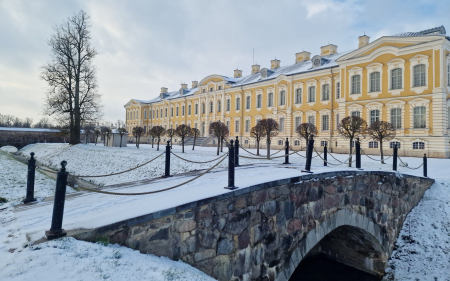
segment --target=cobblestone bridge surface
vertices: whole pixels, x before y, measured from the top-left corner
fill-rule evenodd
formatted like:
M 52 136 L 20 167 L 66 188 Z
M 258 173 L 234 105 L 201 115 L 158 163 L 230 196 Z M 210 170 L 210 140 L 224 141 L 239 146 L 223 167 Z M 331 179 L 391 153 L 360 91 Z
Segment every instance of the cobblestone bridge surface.
M 416 206 L 425 192 L 433 183 L 432 179 L 379 171 L 346 171 L 307 175 L 270 182 L 236 190 L 222 195 L 209 198 L 76 234 L 76 238 L 91 241 L 99 237 L 109 237 L 111 243 L 118 243 L 143 252 L 185 261 L 218 280 L 288 280 L 304 256 L 322 253 L 337 261 L 376 275 L 382 275 L 386 264 L 406 216 L 412 208 Z

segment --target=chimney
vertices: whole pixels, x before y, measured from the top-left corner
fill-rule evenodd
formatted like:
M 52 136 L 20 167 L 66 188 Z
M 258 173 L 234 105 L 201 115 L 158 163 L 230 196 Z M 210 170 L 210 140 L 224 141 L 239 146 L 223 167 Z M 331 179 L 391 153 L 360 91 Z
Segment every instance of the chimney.
M 168 89 L 166 87 L 162 87 L 161 90 L 162 95 L 163 93 L 167 93 L 168 91 Z
M 273 60 L 271 60 L 271 68 L 272 70 L 280 67 L 280 60 L 277 60 L 276 58 Z
M 358 40 L 359 40 L 358 48 L 360 48 L 369 44 L 369 41 L 370 37 L 366 35 L 362 35 L 364 36 L 359 36 Z
M 303 62 L 301 61 L 309 60 L 310 58 L 311 53 L 306 51 L 301 51 L 303 52 L 296 53 L 296 63 Z
M 260 72 L 260 65 L 254 64 L 256 65 L 252 65 L 252 69 L 251 73 L 254 74 Z
M 192 81 L 192 88 L 197 88 L 198 86 L 198 81 L 194 81 L 196 80 Z
M 181 89 L 187 89 L 187 84 L 183 83 L 181 85 Z
M 234 78 L 238 78 L 242 77 L 242 70 L 237 69 L 235 70 L 234 71 Z
M 321 49 L 321 56 L 328 56 L 337 53 L 337 46 L 333 44 L 329 44 L 325 46 L 322 46 Z

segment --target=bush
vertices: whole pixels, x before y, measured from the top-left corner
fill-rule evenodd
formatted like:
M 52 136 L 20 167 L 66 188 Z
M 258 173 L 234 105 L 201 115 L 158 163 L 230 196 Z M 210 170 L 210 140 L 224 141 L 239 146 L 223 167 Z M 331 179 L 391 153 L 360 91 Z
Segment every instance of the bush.
M 0 197 L 0 204 L 2 204 L 8 202 L 8 200 L 6 198 Z
M 110 244 L 109 237 L 98 237 L 95 239 L 95 243 L 105 246 L 109 245 Z

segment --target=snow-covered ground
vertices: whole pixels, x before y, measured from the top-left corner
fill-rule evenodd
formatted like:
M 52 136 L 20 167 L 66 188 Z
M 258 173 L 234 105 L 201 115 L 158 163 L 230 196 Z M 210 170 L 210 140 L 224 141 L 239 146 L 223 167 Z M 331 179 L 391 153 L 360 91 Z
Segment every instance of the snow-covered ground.
M 90 280 L 90 276 L 107 277 L 111 280 L 124 280 L 113 275 L 114 266 L 86 269 L 91 264 L 112 264 L 147 257 L 134 251 L 116 246 L 103 246 L 67 239 L 45 243 L 30 247 L 22 248 L 26 244 L 25 233 L 32 240 L 42 237 L 43 231 L 49 228 L 52 204 L 41 203 L 42 207 L 12 213 L 9 207 L 0 212 L 1 227 L 0 234 L 0 279 L 7 277 L 15 281 L 33 274 L 44 274 L 51 269 L 51 264 L 47 264 L 45 256 L 57 255 L 60 259 L 57 268 L 70 268 L 72 272 L 80 272 L 75 275 L 63 275 L 66 280 Z M 411 212 L 398 240 L 398 245 L 388 265 L 386 280 L 449 280 L 450 272 L 450 229 L 448 216 L 450 212 L 450 186 L 449 159 L 428 159 L 429 176 L 436 179 L 436 183 L 426 192 L 423 201 Z M 175 206 L 198 199 L 224 193 L 229 191 L 222 187 L 226 185 L 227 173 L 225 169 L 216 169 L 201 178 L 179 188 L 162 193 L 143 196 L 115 196 L 99 194 L 86 194 L 72 198 L 66 202 L 64 229 L 90 228 L 135 216 Z M 70 146 L 63 144 L 38 144 L 25 147 L 21 152 L 26 156 L 32 151 L 36 153 L 36 158 L 43 163 L 56 167 L 63 160 L 68 161 L 68 169 L 73 174 L 85 174 L 89 175 L 104 174 L 125 170 L 147 161 L 164 151 L 157 151 L 149 145 L 141 145 L 140 150 L 132 146 L 125 148 L 117 148 L 89 145 Z M 304 165 L 304 158 L 294 155 L 290 157 L 291 166 L 280 165 L 284 159 L 264 160 L 240 159 L 241 164 L 257 163 L 260 165 L 239 167 L 236 171 L 236 186 L 243 187 L 267 181 L 299 175 Z M 162 176 L 164 169 L 164 160 L 163 156 L 150 164 L 126 174 L 99 179 L 96 183 L 108 185 Z M 158 180 L 145 185 L 116 189 L 117 192 L 140 192 L 159 189 L 183 182 L 193 177 L 193 175 Z M 204 161 L 216 158 L 216 148 L 187 148 L 185 154 L 181 154 L 181 147 L 174 146 L 173 151 L 185 158 L 196 161 Z M 171 161 L 171 170 L 173 174 L 211 167 L 215 162 L 204 164 L 187 163 L 172 156 Z M 154 279 L 145 275 L 137 275 L 143 280 L 170 280 L 160 268 L 170 268 L 178 270 L 178 266 L 166 264 L 166 260 L 152 257 L 160 260 L 164 265 L 155 264 L 158 269 Z M 385 166 L 364 156 L 361 163 L 365 170 L 391 170 L 391 158 Z M 323 167 L 323 162 L 317 156 L 313 161 L 312 171 L 318 172 L 349 169 L 344 165 L 335 167 Z M 422 169 L 410 170 L 404 167 L 399 167 L 399 172 L 422 176 Z M 417 167 L 422 163 L 422 158 L 403 158 L 412 167 Z M 199 274 L 205 278 L 209 278 L 189 267 L 186 274 L 179 275 Z M 118 261 L 114 261 L 114 252 L 120 249 L 122 256 Z M 346 155 L 334 155 L 342 161 L 346 159 Z M 30 269 L 30 266 L 39 267 L 38 273 Z M 225 167 L 228 161 L 224 161 L 219 166 Z M 202 280 L 198 277 L 185 280 Z M 330 162 L 337 163 L 333 158 L 329 157 Z M 40 247 L 40 251 L 34 251 L 34 247 Z M 241 150 L 241 155 L 250 155 Z M 172 200 L 165 200 L 169 194 Z M 4 185 L 0 181 L 0 191 Z M 85 256 L 79 252 L 88 252 Z M 119 213 L 116 206 L 121 206 Z

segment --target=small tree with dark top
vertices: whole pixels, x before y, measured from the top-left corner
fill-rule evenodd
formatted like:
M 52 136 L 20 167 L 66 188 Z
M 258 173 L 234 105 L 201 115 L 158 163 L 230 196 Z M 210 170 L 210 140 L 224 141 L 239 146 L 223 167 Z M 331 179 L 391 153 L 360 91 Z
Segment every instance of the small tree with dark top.
M 346 139 L 349 139 L 349 152 L 350 156 L 348 166 L 351 167 L 352 163 L 353 141 L 356 138 L 364 135 L 367 131 L 367 122 L 360 117 L 354 116 L 348 116 L 341 120 L 338 127 L 338 131 L 341 136 Z
M 226 137 L 227 138 L 229 135 L 229 130 L 227 126 L 225 125 L 227 124 L 221 123 L 220 136 L 220 141 L 219 139 L 221 150 L 222 153 L 223 151 L 223 143 Z
M 172 149 L 172 139 L 174 135 L 175 137 L 175 130 L 173 129 L 169 129 L 166 131 L 166 135 L 170 138 L 170 145 Z
M 118 131 L 118 132 L 120 136 L 120 149 L 122 145 L 122 140 L 124 135 L 128 134 L 127 130 L 126 129 L 122 127 L 123 128 L 119 128 Z
M 382 121 L 376 121 L 369 126 L 368 131 L 368 135 L 374 140 L 379 142 L 380 153 L 381 159 L 381 163 L 384 164 L 383 145 L 383 141 L 389 141 L 396 137 L 396 129 L 391 123 Z
M 175 134 L 181 138 L 182 146 L 182 153 L 184 153 L 184 142 L 185 138 L 189 137 L 191 134 L 191 130 L 190 126 L 183 124 L 179 126 L 178 126 L 176 130 L 175 129 Z
M 101 130 L 103 135 L 104 135 L 104 145 L 106 146 L 108 146 L 108 142 L 109 138 L 108 137 L 111 133 L 111 129 L 107 127 L 103 127 Z M 105 144 L 106 141 L 106 145 Z
M 264 129 L 267 145 L 267 157 L 269 160 L 270 156 L 270 151 L 271 137 L 277 136 L 279 133 L 279 126 L 278 122 L 271 118 L 266 118 L 268 119 L 263 119 L 258 122 L 259 125 Z
M 192 128 L 191 130 L 191 134 L 194 138 L 192 151 L 193 149 L 194 151 L 196 139 L 200 134 L 200 131 L 196 128 Z
M 132 130 L 133 135 L 136 139 L 136 147 L 139 148 L 140 137 L 143 135 L 144 131 L 144 129 L 142 127 L 138 126 L 136 128 L 135 126 Z
M 161 126 L 154 126 L 151 130 L 153 136 L 157 138 L 157 150 L 159 150 L 159 146 L 161 138 L 165 133 L 167 131 Z
M 89 142 L 89 136 L 93 133 L 94 127 L 91 125 L 87 125 L 83 126 L 83 127 L 85 138 L 85 144 L 88 144 Z
M 215 122 L 212 122 L 209 127 L 209 134 L 212 135 L 216 137 L 218 141 L 217 146 L 217 155 L 219 155 L 220 145 L 220 144 L 222 137 L 222 133 L 223 127 L 221 122 L 219 121 Z M 226 128 L 226 125 L 225 126 Z
M 301 137 L 305 139 L 306 143 L 307 146 L 308 142 L 308 141 L 311 135 L 317 135 L 317 129 L 315 125 L 311 123 L 301 123 L 296 129 L 297 134 Z
M 264 138 L 266 133 L 263 127 L 258 122 L 257 125 L 252 128 L 250 132 L 250 135 L 256 139 L 257 156 L 258 154 L 259 156 L 260 142 L 263 137 Z

